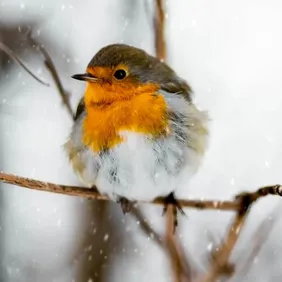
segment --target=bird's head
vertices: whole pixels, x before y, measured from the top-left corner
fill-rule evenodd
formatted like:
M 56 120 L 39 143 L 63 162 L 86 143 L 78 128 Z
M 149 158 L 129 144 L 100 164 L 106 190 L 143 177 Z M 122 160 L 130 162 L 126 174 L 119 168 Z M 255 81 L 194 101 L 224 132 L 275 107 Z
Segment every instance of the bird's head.
M 88 65 L 85 73 L 73 75 L 74 79 L 82 80 L 87 82 L 87 86 L 85 94 L 85 101 L 86 105 L 93 104 L 107 104 L 126 99 L 130 99 L 137 95 L 144 93 L 149 93 L 156 94 L 161 89 L 168 92 L 182 94 L 189 100 L 190 98 L 190 88 L 184 80 L 180 79 L 172 69 L 168 65 L 140 49 L 124 44 L 112 44 L 101 49 L 92 59 Z

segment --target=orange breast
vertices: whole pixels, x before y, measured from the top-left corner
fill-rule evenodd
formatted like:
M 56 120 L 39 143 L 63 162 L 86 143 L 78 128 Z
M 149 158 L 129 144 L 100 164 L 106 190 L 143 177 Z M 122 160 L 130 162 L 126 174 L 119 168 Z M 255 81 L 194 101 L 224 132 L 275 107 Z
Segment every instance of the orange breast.
M 86 105 L 87 115 L 83 124 L 83 143 L 86 145 L 91 147 L 93 151 L 98 152 L 104 149 L 109 149 L 122 142 L 124 138 L 119 135 L 119 132 L 125 130 L 140 133 L 148 134 L 153 137 L 156 137 L 166 133 L 168 128 L 167 111 L 167 107 L 164 98 L 160 95 L 153 95 L 151 91 L 147 93 L 143 91 L 143 93 L 129 98 L 130 99 L 122 99 L 109 103 L 91 103 L 86 101 Z

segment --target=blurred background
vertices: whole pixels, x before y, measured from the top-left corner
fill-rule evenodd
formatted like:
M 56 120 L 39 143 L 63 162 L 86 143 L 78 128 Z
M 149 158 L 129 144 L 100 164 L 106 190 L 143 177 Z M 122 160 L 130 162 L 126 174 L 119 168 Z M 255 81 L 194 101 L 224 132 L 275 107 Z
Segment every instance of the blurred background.
M 281 17 L 282 5 L 280 0 L 240 0 L 236 1 L 212 0 L 165 1 L 166 37 L 168 52 L 167 62 L 193 87 L 195 103 L 210 114 L 210 144 L 202 166 L 196 176 L 178 196 L 183 198 L 230 199 L 237 193 L 243 191 L 252 191 L 263 185 L 282 183 L 282 130 L 281 123 L 282 93 L 281 80 L 282 58 Z M 41 54 L 26 41 L 27 28 L 32 29 L 32 36 L 44 45 L 54 62 L 64 86 L 71 94 L 71 103 L 74 109 L 84 92 L 84 84 L 71 79 L 71 75 L 82 72 L 94 54 L 103 46 L 111 43 L 120 42 L 135 45 L 154 55 L 154 28 L 155 0 L 66 1 L 50 0 L 0 0 L 0 40 L 12 49 L 40 78 L 50 83 L 49 88 L 38 83 L 0 51 L 0 171 L 56 183 L 80 185 L 70 167 L 62 146 L 68 136 L 72 121 L 63 105 L 50 75 L 44 66 L 44 60 Z M 155 242 L 155 237 L 141 232 L 140 221 L 129 215 L 123 216 L 119 205 L 29 190 L 1 184 L 0 199 L 0 282 L 12 282 L 25 281 L 32 282 L 157 281 L 172 281 L 170 262 L 165 249 Z M 238 272 L 231 281 L 282 281 L 282 246 L 281 239 L 282 221 L 276 216 L 281 214 L 281 198 L 269 197 L 254 206 L 232 258 L 238 266 Z M 177 235 L 192 265 L 201 273 L 207 271 L 209 263 L 208 254 L 214 244 L 220 242 L 232 217 L 232 213 L 216 211 L 198 211 L 188 209 L 186 218 L 181 218 Z M 151 227 L 160 234 L 164 234 L 165 222 L 161 207 L 140 206 Z M 262 249 L 253 258 L 247 272 L 243 270 L 245 257 L 252 251 L 253 245 L 263 232 L 269 237 L 260 243 Z M 263 221 L 264 229 L 259 228 Z

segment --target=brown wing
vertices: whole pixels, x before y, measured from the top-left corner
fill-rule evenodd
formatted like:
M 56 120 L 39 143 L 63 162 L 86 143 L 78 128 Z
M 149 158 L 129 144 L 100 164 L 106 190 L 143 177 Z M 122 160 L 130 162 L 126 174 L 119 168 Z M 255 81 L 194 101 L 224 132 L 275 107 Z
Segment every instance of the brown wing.
M 80 101 L 77 107 L 76 113 L 74 118 L 75 122 L 79 117 L 85 110 L 85 107 L 84 98 L 83 96 L 80 100 Z
M 181 81 L 181 82 L 175 79 L 170 81 L 161 83 L 161 89 L 167 92 L 177 95 L 182 95 L 187 101 L 191 102 L 192 100 L 192 91 L 190 87 L 185 81 Z

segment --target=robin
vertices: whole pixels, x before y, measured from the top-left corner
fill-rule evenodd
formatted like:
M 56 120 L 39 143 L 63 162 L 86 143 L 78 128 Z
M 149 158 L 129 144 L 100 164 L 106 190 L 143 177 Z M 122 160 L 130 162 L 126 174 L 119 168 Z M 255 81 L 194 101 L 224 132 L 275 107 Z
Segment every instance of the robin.
M 166 198 L 166 204 L 173 204 L 181 210 L 173 194 L 181 183 L 185 184 L 197 170 L 206 148 L 208 131 L 206 125 L 207 117 L 205 113 L 200 111 L 192 102 L 191 89 L 187 82 L 178 76 L 167 64 L 152 56 L 140 49 L 123 44 L 112 44 L 101 49 L 92 59 L 88 65 L 85 73 L 73 75 L 72 78 L 86 82 L 86 88 L 85 93 L 77 108 L 74 124 L 65 148 L 73 168 L 83 183 L 89 187 L 96 186 L 100 193 L 108 195 L 110 199 L 119 202 L 124 212 L 128 212 L 135 201 L 151 201 L 156 198 L 162 196 Z

